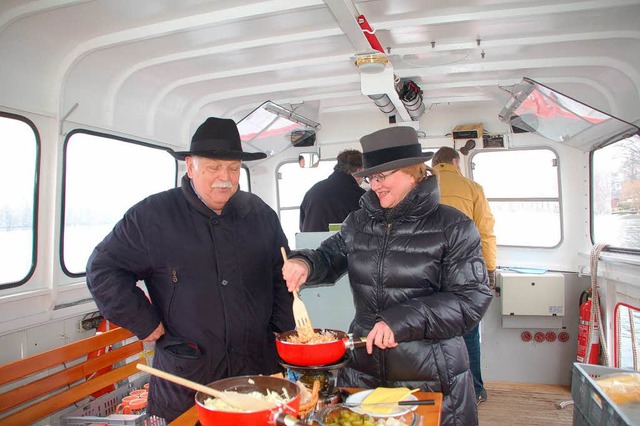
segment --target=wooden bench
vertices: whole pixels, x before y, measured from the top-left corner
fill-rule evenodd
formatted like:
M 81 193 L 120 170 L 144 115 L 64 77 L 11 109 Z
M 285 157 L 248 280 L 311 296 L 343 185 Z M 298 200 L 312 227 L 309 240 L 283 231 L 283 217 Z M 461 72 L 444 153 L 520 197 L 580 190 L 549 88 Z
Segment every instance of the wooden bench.
M 9 390 L 3 390 L 0 396 L 0 425 L 25 425 L 33 423 L 74 404 L 105 388 L 140 372 L 136 367 L 137 362 L 146 364 L 142 342 L 138 340 L 126 344 L 127 339 L 134 337 L 128 330 L 118 327 L 103 333 L 16 361 L 0 366 L 0 388 L 10 388 L 15 381 L 21 381 L 17 387 Z M 88 356 L 91 352 L 122 342 L 121 346 L 94 358 Z M 102 374 L 94 374 L 100 370 L 112 366 L 111 370 Z M 126 359 L 139 354 L 133 362 L 125 363 Z

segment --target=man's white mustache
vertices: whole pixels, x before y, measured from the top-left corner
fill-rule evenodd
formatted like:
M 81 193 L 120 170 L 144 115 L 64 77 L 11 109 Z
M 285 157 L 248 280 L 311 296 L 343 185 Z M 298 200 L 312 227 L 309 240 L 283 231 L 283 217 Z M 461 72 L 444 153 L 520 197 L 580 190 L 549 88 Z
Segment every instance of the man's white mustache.
M 216 189 L 229 189 L 234 187 L 230 181 L 226 181 L 222 182 L 223 181 L 216 181 L 218 182 L 214 182 L 211 186 L 211 188 Z

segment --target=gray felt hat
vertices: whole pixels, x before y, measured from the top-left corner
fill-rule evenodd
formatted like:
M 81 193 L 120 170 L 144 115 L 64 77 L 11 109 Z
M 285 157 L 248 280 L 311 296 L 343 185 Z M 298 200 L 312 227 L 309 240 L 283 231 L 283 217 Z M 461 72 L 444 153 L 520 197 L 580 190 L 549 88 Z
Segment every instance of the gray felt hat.
M 422 152 L 421 146 L 418 140 L 416 131 L 412 127 L 404 126 L 397 126 L 379 130 L 370 134 L 363 136 L 360 140 L 363 152 L 363 170 L 352 175 L 356 177 L 364 177 L 379 173 L 425 162 L 432 158 L 433 152 Z

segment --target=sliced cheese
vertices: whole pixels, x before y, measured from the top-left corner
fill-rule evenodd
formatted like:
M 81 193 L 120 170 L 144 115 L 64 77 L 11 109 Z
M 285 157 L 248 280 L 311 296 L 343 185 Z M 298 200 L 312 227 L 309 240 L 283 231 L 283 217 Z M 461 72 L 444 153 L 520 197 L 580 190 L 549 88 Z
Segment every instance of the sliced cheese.
M 395 388 L 378 387 L 375 390 L 365 397 L 361 404 L 366 411 L 387 414 L 391 413 L 398 408 L 394 404 L 404 399 L 409 395 L 419 390 L 420 389 L 411 390 L 405 387 Z M 367 405 L 369 404 L 389 404 L 387 405 Z

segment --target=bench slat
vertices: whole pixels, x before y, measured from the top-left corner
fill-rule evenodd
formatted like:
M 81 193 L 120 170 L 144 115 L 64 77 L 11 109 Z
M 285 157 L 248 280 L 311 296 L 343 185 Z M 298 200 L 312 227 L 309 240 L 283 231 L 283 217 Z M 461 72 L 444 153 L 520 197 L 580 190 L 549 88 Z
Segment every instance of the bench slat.
M 136 367 L 137 363 L 146 364 L 145 358 L 127 364 L 79 385 L 75 386 L 68 390 L 36 403 L 1 420 L 0 421 L 0 426 L 9 426 L 30 424 L 66 407 L 84 399 L 89 395 L 109 385 L 125 379 L 140 372 Z
M 113 344 L 134 336 L 126 329 L 118 327 L 109 331 L 38 354 L 0 366 L 0 385 L 10 383 L 16 380 L 57 365 L 62 364 L 86 355 L 93 351 Z
M 0 411 L 5 411 L 41 396 L 67 386 L 69 383 L 74 383 L 107 366 L 110 366 L 125 360 L 131 356 L 141 352 L 143 349 L 142 341 L 136 341 L 122 347 L 115 349 L 104 354 L 99 357 L 91 359 L 48 376 L 17 388 L 0 395 Z

